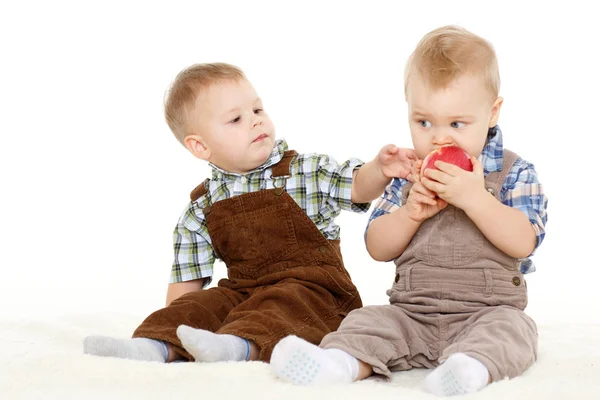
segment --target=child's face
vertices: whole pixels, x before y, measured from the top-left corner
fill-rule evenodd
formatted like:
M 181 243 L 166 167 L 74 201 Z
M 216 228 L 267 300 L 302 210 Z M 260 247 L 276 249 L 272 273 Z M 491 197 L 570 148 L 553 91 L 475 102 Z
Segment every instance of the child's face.
M 459 76 L 447 88 L 439 89 L 431 89 L 419 75 L 415 74 L 411 77 L 407 87 L 407 99 L 409 115 L 409 122 L 413 144 L 418 156 L 422 159 L 431 151 L 445 145 L 453 144 L 461 147 L 474 157 L 478 157 L 484 147 L 489 127 L 496 126 L 502 101 L 501 97 L 492 101 L 481 77 L 470 75 Z
M 196 127 L 203 145 L 206 149 L 202 158 L 227 171 L 237 173 L 245 173 L 258 167 L 266 161 L 271 154 L 275 141 L 275 129 L 273 123 L 263 109 L 262 103 L 252 85 L 245 80 L 217 83 L 202 91 L 196 100 Z

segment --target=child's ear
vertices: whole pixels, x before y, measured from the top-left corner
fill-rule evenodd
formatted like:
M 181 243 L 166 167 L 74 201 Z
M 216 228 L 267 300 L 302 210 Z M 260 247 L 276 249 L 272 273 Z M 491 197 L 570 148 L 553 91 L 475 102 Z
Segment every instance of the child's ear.
M 184 140 L 185 147 L 195 156 L 203 160 L 208 160 L 211 154 L 210 150 L 206 145 L 202 138 L 198 135 L 187 135 Z
M 500 113 L 500 110 L 503 103 L 503 99 L 502 97 L 498 97 L 494 103 L 493 106 L 491 116 L 489 123 L 489 128 L 492 128 L 497 125 Z

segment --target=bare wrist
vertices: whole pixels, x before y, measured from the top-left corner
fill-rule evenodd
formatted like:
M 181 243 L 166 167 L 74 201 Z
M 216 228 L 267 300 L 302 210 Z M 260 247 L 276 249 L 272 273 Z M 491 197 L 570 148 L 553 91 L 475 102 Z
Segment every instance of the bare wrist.
M 406 207 L 406 206 L 401 208 L 397 211 L 402 211 L 404 212 L 406 221 L 411 224 L 414 228 L 418 228 L 423 223 L 425 219 L 420 219 L 420 220 L 412 218 L 410 215 Z
M 469 215 L 477 214 L 481 210 L 486 210 L 490 200 L 494 197 L 484 188 L 482 188 L 469 204 L 463 211 Z

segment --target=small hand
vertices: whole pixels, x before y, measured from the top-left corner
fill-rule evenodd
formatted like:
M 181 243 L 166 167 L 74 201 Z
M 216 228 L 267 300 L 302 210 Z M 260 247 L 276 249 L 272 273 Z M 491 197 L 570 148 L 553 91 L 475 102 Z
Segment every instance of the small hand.
M 425 173 L 426 176 L 421 178 L 421 183 L 429 190 L 436 193 L 438 197 L 455 206 L 464 210 L 469 209 L 472 205 L 477 203 L 481 195 L 485 193 L 484 174 L 482 164 L 473 156 L 471 160 L 473 167 L 473 172 L 466 171 L 455 165 L 436 160 L 435 166 L 440 170 L 428 169 Z
M 411 149 L 401 148 L 391 144 L 390 144 L 383 147 L 378 154 L 377 160 L 385 177 L 390 178 L 404 178 L 410 180 L 411 170 L 414 163 L 418 158 L 415 151 Z
M 406 205 L 409 218 L 410 218 L 416 222 L 421 222 L 433 216 L 446 207 L 448 203 L 445 201 L 437 197 L 435 193 L 425 187 L 420 180 L 420 171 L 422 163 L 422 160 L 418 160 L 413 165 L 411 175 L 415 180 L 409 194 Z

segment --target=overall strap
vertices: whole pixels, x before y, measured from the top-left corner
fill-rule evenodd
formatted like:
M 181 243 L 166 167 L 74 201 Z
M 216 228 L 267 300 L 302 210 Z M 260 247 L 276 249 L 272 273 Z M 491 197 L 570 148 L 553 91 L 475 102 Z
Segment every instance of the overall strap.
M 284 152 L 282 159 L 276 164 L 272 168 L 272 177 L 274 178 L 279 177 L 290 176 L 290 165 L 293 160 L 298 154 L 295 150 L 289 150 Z
M 517 154 L 507 149 L 503 149 L 503 163 L 501 171 L 489 172 L 485 180 L 486 182 L 486 187 L 491 194 L 500 199 L 500 192 L 505 181 L 506 177 L 511 170 L 513 165 L 518 158 L 521 158 Z
M 207 188 L 210 179 L 207 178 L 200 184 L 195 188 L 194 188 L 190 194 L 190 196 L 191 202 L 194 202 L 207 193 L 208 189 Z
M 272 177 L 282 177 L 290 175 L 290 165 L 294 158 L 298 153 L 294 150 L 289 150 L 284 152 L 282 159 L 276 164 L 272 168 Z M 207 187 L 210 179 L 205 179 L 204 181 L 195 188 L 194 188 L 190 194 L 190 198 L 191 202 L 194 202 L 207 193 L 208 189 Z

